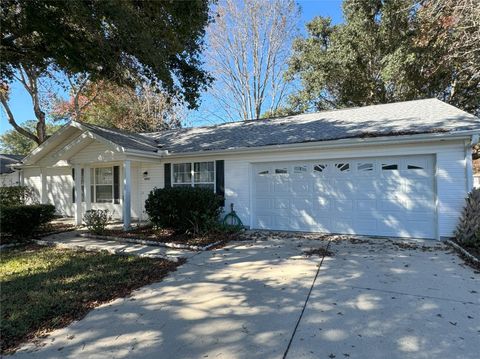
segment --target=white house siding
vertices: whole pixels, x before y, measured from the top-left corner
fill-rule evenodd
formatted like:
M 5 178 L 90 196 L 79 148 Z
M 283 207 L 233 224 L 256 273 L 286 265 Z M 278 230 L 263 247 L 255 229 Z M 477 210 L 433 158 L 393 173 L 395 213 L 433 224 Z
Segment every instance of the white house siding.
M 23 184 L 26 186 L 31 187 L 34 191 L 36 198 L 36 200 L 40 202 L 41 200 L 42 183 L 41 176 L 41 172 L 40 168 L 27 168 L 23 169 Z
M 404 155 L 423 154 L 431 154 L 436 155 L 437 174 L 438 212 L 438 236 L 443 237 L 452 236 L 465 197 L 467 193 L 464 146 L 463 142 L 449 142 L 445 141 L 422 145 L 412 145 L 367 146 L 343 149 L 296 151 L 279 150 L 271 153 L 255 154 L 249 154 L 230 156 L 216 157 L 216 159 L 225 159 L 225 189 L 227 210 L 230 203 L 234 203 L 236 210 L 245 225 L 251 225 L 252 200 L 251 195 L 252 186 L 251 175 L 251 164 L 260 162 L 316 159 L 349 158 Z M 195 160 L 206 160 L 209 158 L 195 158 Z
M 46 177 L 45 179 L 47 194 L 46 199 L 47 203 L 55 205 L 57 213 L 63 216 L 74 216 L 74 208 L 72 195 L 73 181 L 70 167 L 55 167 L 53 168 L 49 168 L 43 169 Z
M 437 184 L 438 202 L 439 226 L 440 236 L 451 236 L 456 226 L 460 212 L 464 204 L 464 200 L 468 193 L 467 188 L 465 153 L 463 147 L 459 147 L 448 151 L 443 151 L 443 148 L 439 148 L 437 155 Z
M 224 154 L 214 154 L 202 156 L 194 156 L 182 158 L 173 156 L 165 158 L 156 162 L 132 162 L 132 217 L 146 219 L 144 212 L 144 203 L 150 191 L 155 187 L 164 188 L 164 163 L 225 160 L 225 182 L 226 210 L 229 211 L 229 205 L 233 203 L 238 214 L 246 226 L 252 226 L 252 220 L 252 164 L 265 162 L 349 158 L 427 154 L 434 155 L 436 162 L 436 181 L 438 212 L 438 225 L 436 229 L 438 237 L 447 237 L 452 235 L 454 229 L 467 192 L 465 148 L 462 141 L 432 141 L 424 144 L 384 145 L 361 145 L 345 148 L 292 150 L 286 149 L 280 149 L 267 151 L 261 150 L 256 153 Z M 71 163 L 94 166 L 100 164 L 119 165 L 121 169 L 121 178 L 123 178 L 123 158 L 100 143 L 93 143 L 80 151 L 70 159 Z M 40 169 L 24 169 L 25 184 L 34 187 L 41 194 L 41 184 Z M 121 217 L 121 205 L 105 204 L 92 204 L 92 208 L 108 208 L 116 211 L 117 219 Z M 65 187 L 64 192 L 70 194 L 71 190 Z M 120 188 L 123 194 L 123 181 Z M 143 172 L 147 172 L 145 178 Z
M 93 142 L 75 154 L 69 161 L 73 164 L 82 164 L 103 163 L 121 160 L 124 158 L 121 154 L 115 151 L 104 144 L 99 142 Z
M 0 187 L 7 187 L 16 186 L 20 185 L 20 172 L 16 171 L 16 172 L 0 174 Z
M 143 221 L 147 219 L 144 209 L 145 200 L 147 199 L 148 195 L 155 187 L 160 188 L 164 188 L 164 167 L 163 163 L 157 162 L 159 163 L 142 163 L 138 172 L 138 189 L 139 193 L 138 198 L 139 198 L 138 209 L 140 217 Z M 148 172 L 146 176 L 143 175 L 144 172 Z

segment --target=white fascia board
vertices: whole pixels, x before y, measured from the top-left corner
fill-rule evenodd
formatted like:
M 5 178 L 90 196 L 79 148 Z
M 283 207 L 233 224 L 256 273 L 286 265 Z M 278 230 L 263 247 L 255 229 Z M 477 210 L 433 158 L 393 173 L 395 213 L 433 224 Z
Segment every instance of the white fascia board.
M 352 138 L 335 140 L 310 142 L 290 144 L 272 145 L 257 147 L 247 147 L 231 149 L 204 151 L 187 152 L 168 154 L 163 157 L 170 158 L 194 157 L 224 154 L 233 154 L 267 152 L 273 152 L 282 149 L 289 150 L 330 149 L 373 145 L 384 145 L 403 144 L 439 141 L 448 140 L 461 140 L 470 139 L 474 136 L 480 134 L 480 129 L 473 131 L 459 131 L 452 133 L 441 133 L 419 134 L 412 135 L 390 136 L 359 138 Z

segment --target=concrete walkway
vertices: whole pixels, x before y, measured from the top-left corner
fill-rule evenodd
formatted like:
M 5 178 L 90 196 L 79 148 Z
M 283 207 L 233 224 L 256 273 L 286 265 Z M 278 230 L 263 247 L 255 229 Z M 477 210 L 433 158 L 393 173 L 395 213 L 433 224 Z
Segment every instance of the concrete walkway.
M 116 300 L 92 311 L 85 318 L 34 343 L 25 344 L 13 358 L 246 358 L 250 359 L 291 358 L 477 358 L 480 347 L 480 275 L 462 264 L 462 260 L 443 246 L 430 242 L 376 240 L 332 242 L 330 249 L 336 254 L 332 257 L 325 257 L 319 275 L 315 276 L 321 257 L 304 257 L 303 251 L 309 248 L 326 247 L 327 241 L 279 238 L 274 236 L 268 241 L 236 243 L 219 250 L 203 252 L 189 258 L 187 262 L 163 281 L 140 289 L 130 297 Z M 303 316 L 302 310 L 315 278 L 317 278 Z M 300 324 L 295 332 L 295 327 L 300 317 Z
M 38 241 L 40 243 L 52 243 L 61 248 L 80 249 L 91 251 L 106 251 L 110 253 L 119 254 L 135 255 L 145 257 L 162 258 L 176 261 L 180 258 L 190 258 L 198 253 L 194 251 L 156 246 L 151 246 L 118 241 L 88 238 L 78 236 L 79 231 L 70 231 L 45 237 Z

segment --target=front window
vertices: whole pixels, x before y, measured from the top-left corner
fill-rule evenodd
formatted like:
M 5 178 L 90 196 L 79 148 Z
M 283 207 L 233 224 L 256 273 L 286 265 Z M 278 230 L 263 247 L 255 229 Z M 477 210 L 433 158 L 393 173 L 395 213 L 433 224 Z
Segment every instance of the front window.
M 119 169 L 118 165 L 113 167 L 106 167 L 92 168 L 90 173 L 91 183 L 91 201 L 95 203 L 119 203 Z
M 95 168 L 95 174 L 94 178 L 95 188 L 95 203 L 111 203 L 113 199 L 113 167 L 106 167 L 104 168 Z
M 208 188 L 213 191 L 215 188 L 215 170 L 214 161 L 209 162 L 204 162 L 182 163 L 173 164 L 172 179 L 172 187 L 199 187 Z

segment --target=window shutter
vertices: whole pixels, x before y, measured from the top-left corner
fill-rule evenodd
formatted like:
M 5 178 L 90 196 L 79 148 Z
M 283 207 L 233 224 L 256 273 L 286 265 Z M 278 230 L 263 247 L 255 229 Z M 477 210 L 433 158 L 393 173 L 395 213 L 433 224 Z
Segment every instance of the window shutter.
M 164 188 L 170 188 L 171 186 L 171 163 L 165 163 L 164 166 Z
M 114 204 L 119 204 L 120 202 L 120 176 L 119 171 L 120 173 L 120 167 L 118 166 L 114 166 L 113 169 L 113 178 L 114 182 L 113 186 Z
M 225 199 L 224 201 L 225 195 L 225 185 L 224 164 L 224 160 L 217 160 L 216 162 L 215 160 L 216 172 L 216 194 L 222 197 L 224 202 L 222 204 L 224 207 L 225 203 Z

